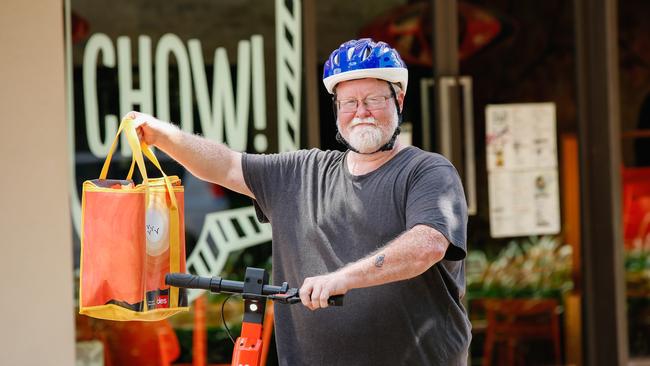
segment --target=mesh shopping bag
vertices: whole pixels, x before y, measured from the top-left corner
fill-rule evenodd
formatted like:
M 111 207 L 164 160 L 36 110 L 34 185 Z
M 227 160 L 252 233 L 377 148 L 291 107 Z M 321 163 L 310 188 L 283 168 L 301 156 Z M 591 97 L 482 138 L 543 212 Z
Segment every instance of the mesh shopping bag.
M 165 175 L 156 157 L 145 143 L 139 143 L 132 119 L 123 119 L 98 179 L 83 182 L 81 248 L 79 302 L 80 313 L 97 318 L 116 320 L 160 320 L 187 309 L 187 296 L 184 290 L 164 285 L 164 277 L 168 272 L 185 272 L 185 253 L 183 207 L 183 188 L 178 177 Z M 119 137 L 124 132 L 134 157 L 126 180 L 107 179 L 108 168 Z M 148 178 L 144 161 L 143 154 L 162 172 L 162 178 Z M 131 178 L 134 166 L 138 167 L 143 179 L 142 184 L 135 184 Z

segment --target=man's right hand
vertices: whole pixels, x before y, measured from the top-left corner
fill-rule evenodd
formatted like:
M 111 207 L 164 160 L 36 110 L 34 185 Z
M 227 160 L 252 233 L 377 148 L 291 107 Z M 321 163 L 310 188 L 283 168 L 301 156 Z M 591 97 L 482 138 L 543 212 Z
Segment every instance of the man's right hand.
M 137 134 L 139 139 L 149 145 L 156 145 L 162 140 L 168 137 L 179 130 L 176 126 L 170 123 L 162 121 L 150 115 L 135 111 L 131 111 L 124 116 L 133 120 L 135 124 Z

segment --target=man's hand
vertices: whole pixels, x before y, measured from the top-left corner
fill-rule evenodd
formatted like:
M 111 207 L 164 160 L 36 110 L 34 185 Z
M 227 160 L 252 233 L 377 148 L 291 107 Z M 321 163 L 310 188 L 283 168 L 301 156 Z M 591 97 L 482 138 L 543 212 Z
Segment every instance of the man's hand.
M 328 298 L 335 295 L 344 295 L 349 289 L 348 279 L 341 271 L 319 276 L 306 278 L 302 286 L 299 291 L 299 293 L 302 304 L 311 310 L 315 310 L 319 308 L 324 308 L 328 307 Z
M 167 138 L 172 134 L 178 130 L 178 128 L 170 123 L 162 121 L 150 115 L 135 111 L 131 111 L 124 116 L 133 120 L 139 139 L 149 145 L 155 145 L 160 142 L 163 138 Z

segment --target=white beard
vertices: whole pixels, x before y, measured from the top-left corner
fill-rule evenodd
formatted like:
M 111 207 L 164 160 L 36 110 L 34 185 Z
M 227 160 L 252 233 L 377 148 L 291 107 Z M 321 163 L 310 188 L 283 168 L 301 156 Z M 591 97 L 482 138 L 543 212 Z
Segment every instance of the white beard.
M 377 150 L 383 145 L 382 140 L 382 130 L 376 125 L 371 125 L 367 124 L 356 126 L 362 122 L 360 118 L 355 118 L 349 128 L 350 132 L 350 144 L 361 153 L 371 153 Z M 374 118 L 370 117 L 363 119 L 364 123 L 376 123 Z
M 360 118 L 355 117 L 350 123 L 347 129 L 349 133 L 348 143 L 355 149 L 362 153 L 366 154 L 373 153 L 380 149 L 391 137 L 397 123 L 396 120 L 397 116 L 395 116 L 395 122 L 391 124 L 389 132 L 383 131 L 374 117 Z

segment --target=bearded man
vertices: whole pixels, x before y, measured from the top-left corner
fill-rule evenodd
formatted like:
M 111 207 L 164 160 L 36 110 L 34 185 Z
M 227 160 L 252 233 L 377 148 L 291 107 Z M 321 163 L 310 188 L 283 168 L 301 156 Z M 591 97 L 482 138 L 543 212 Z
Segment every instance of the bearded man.
M 346 42 L 333 52 L 324 65 L 323 83 L 332 97 L 338 132 L 336 138 L 348 148 L 345 152 L 314 149 L 267 155 L 239 153 L 223 145 L 182 131 L 173 125 L 142 113 L 131 112 L 129 116 L 139 124 L 138 132 L 141 139 L 160 148 L 199 178 L 218 184 L 253 198 L 259 220 L 272 223 L 273 283 L 301 283 L 300 298 L 304 307 L 277 306 L 275 310 L 276 340 L 280 365 L 466 365 L 470 338 L 470 324 L 461 301 L 465 291 L 464 260 L 466 253 L 467 208 L 463 189 L 455 168 L 443 156 L 400 144 L 397 139 L 408 82 L 408 71 L 398 52 L 386 43 L 361 39 Z M 345 307 L 328 308 L 328 297 L 346 293 Z

